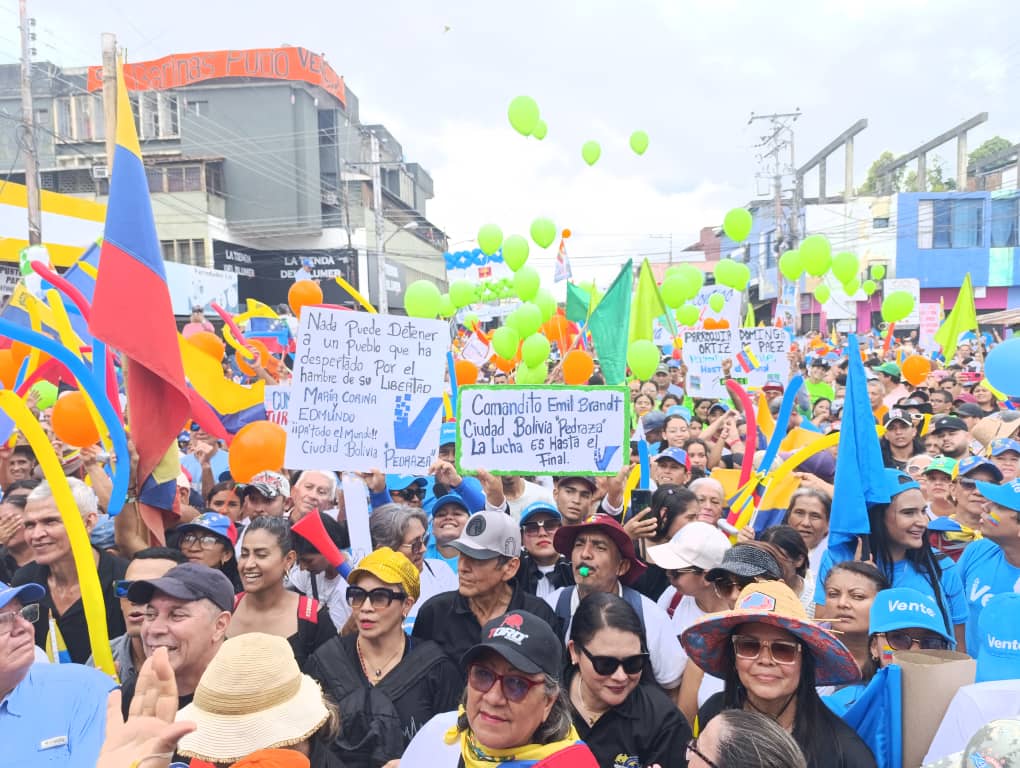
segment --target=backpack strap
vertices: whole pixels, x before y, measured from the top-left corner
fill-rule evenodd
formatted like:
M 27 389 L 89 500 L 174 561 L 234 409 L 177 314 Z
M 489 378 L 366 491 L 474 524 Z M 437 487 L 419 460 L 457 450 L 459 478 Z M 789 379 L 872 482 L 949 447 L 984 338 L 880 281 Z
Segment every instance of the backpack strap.
M 643 628 L 645 625 L 643 610 L 643 603 L 641 594 L 627 586 L 622 586 L 622 597 L 636 612 L 640 620 Z
M 671 599 L 667 609 L 667 613 L 670 618 L 672 618 L 684 595 L 677 590 Z
M 555 615 L 561 620 L 561 624 L 565 632 L 570 625 L 572 617 L 570 607 L 572 597 L 576 586 L 564 587 L 560 593 L 554 611 Z
M 234 596 L 234 603 L 233 607 L 234 611 L 236 611 L 241 601 L 245 596 L 246 592 L 242 591 Z

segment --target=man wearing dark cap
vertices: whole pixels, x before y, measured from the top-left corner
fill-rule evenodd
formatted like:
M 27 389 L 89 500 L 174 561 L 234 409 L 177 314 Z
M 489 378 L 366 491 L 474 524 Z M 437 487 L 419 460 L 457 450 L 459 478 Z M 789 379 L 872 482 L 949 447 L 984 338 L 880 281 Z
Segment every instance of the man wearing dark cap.
M 651 663 L 656 681 L 668 692 L 678 692 L 684 664 L 684 655 L 667 613 L 654 602 L 630 587 L 648 567 L 636 556 L 632 540 L 622 526 L 611 515 L 595 514 L 581 524 L 561 528 L 556 532 L 554 543 L 556 550 L 571 561 L 576 585 L 558 589 L 546 598 L 562 626 L 564 638 L 568 637 L 571 618 L 583 597 L 595 592 L 607 592 L 618 595 L 628 602 L 642 621 L 647 639 Z
M 948 456 L 958 461 L 970 455 L 971 451 L 970 446 L 971 438 L 966 423 L 956 416 L 944 416 L 932 421 L 930 431 L 939 441 L 942 455 Z
M 565 524 L 576 524 L 592 513 L 592 506 L 593 498 L 598 486 L 595 478 L 588 476 L 564 476 L 556 479 L 553 494 L 555 504 Z
M 889 410 L 884 419 L 885 433 L 881 439 L 881 444 L 884 466 L 904 471 L 910 458 L 923 451 L 923 447 L 916 440 L 917 431 L 911 413 L 897 407 Z
M 173 568 L 160 578 L 136 581 L 128 588 L 128 598 L 132 603 L 146 605 L 141 634 L 143 649 L 148 658 L 159 647 L 166 647 L 170 664 L 174 671 L 180 708 L 191 702 L 202 674 L 225 640 L 234 604 L 234 592 L 230 580 L 222 572 L 197 563 L 184 563 Z M 135 689 L 133 681 L 122 689 L 122 712 L 126 718 Z

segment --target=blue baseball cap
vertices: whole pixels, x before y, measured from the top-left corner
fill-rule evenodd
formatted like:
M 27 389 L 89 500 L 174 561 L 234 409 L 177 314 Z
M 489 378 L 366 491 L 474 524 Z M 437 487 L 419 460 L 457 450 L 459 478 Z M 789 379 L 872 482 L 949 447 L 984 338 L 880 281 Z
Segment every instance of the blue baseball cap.
M 686 451 L 680 448 L 667 448 L 655 456 L 652 460 L 657 462 L 664 458 L 672 460 L 690 470 L 690 462 Z
M 680 368 L 682 364 L 679 360 L 672 359 L 667 362 L 667 368 Z
M 1020 606 L 1020 593 L 1007 592 L 993 596 L 981 611 L 978 622 L 978 634 L 980 645 L 977 654 L 976 682 L 1015 679 L 1020 678 L 1020 623 L 1016 619 Z
M 409 475 L 402 475 L 388 474 L 386 477 L 386 488 L 390 491 L 399 491 L 404 490 L 412 485 L 417 485 L 423 488 L 427 486 L 427 481 L 424 477 Z
M 442 422 L 440 430 L 440 434 L 439 445 L 452 444 L 456 442 L 457 430 L 457 422 Z
M 709 414 L 713 410 L 717 409 L 721 409 L 725 413 L 729 411 L 730 407 L 726 402 L 719 401 L 712 404 L 709 409 Z
M 892 588 L 878 592 L 870 609 L 869 633 L 873 634 L 911 628 L 924 629 L 940 635 L 949 642 L 951 646 L 955 646 L 955 639 L 947 632 L 941 611 L 933 597 L 911 588 Z
M 32 603 L 37 602 L 45 596 L 46 590 L 42 585 L 34 583 L 28 583 L 14 587 L 0 581 L 0 608 L 5 607 L 12 599 L 17 599 L 23 603 Z
M 177 530 L 182 534 L 191 529 L 199 529 L 216 534 L 226 539 L 232 545 L 236 544 L 237 538 L 237 532 L 233 522 L 229 517 L 215 512 L 207 512 L 200 515 L 190 522 L 179 526 Z
M 883 484 L 890 499 L 908 490 L 920 488 L 919 484 L 908 474 L 900 470 L 893 468 L 885 468 L 883 472 Z
M 1012 451 L 1020 454 L 1020 443 L 1010 438 L 997 438 L 990 443 L 989 448 L 989 452 L 990 456 L 996 457 L 1008 451 Z
M 692 418 L 691 410 L 681 405 L 670 406 L 666 413 L 667 418 L 671 416 L 679 416 L 689 423 Z
M 1000 469 L 993 463 L 986 458 L 979 456 L 969 456 L 959 461 L 957 468 L 957 477 L 962 477 L 977 469 L 983 469 L 991 473 L 995 479 L 995 483 L 1001 483 L 1004 478 Z
M 436 499 L 431 505 L 431 511 L 434 516 L 437 510 L 448 504 L 453 504 L 464 509 L 465 513 L 470 515 L 471 512 L 463 498 L 458 494 L 450 492 Z
M 542 500 L 532 503 L 523 509 L 520 519 L 520 524 L 523 525 L 528 519 L 536 514 L 543 512 L 551 514 L 557 519 L 562 519 L 561 514 L 555 504 Z
M 978 481 L 976 485 L 979 492 L 984 498 L 994 503 L 1016 512 L 1020 512 L 1020 479 L 1016 479 L 1002 485 Z

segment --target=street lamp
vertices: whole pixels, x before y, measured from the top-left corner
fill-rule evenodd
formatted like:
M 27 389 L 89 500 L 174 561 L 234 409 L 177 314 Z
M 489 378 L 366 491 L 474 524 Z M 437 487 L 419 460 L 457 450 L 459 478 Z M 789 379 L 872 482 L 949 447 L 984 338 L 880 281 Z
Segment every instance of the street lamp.
M 380 242 L 379 250 L 377 256 L 378 282 L 378 291 L 377 308 L 381 315 L 389 312 L 386 282 L 386 261 L 385 248 L 390 239 L 403 231 L 417 229 L 419 225 L 416 220 L 411 220 L 400 227 Z M 376 232 L 377 242 L 381 232 L 379 228 Z M 382 218 L 379 216 L 376 223 L 381 222 Z

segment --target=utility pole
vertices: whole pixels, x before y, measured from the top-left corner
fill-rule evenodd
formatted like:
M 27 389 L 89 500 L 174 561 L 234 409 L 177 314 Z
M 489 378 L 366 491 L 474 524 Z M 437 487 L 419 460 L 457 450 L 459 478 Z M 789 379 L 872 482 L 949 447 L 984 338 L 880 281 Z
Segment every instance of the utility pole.
M 381 171 L 380 143 L 378 138 L 374 132 L 370 132 L 370 155 L 373 195 L 375 246 L 377 257 L 378 283 L 378 296 L 376 306 L 379 313 L 384 314 L 388 313 L 388 307 L 384 231 L 384 220 L 382 208 Z
M 27 193 L 28 241 L 30 246 L 41 244 L 40 185 L 34 127 L 34 113 L 32 95 L 32 66 L 31 57 L 34 52 L 31 46 L 31 42 L 35 35 L 29 29 L 35 22 L 27 16 L 26 0 L 19 0 L 19 11 L 22 55 L 21 66 L 22 130 L 20 145 L 25 153 L 25 184 Z
M 111 174 L 116 144 L 117 104 L 116 38 L 114 33 L 102 33 L 101 38 L 103 71 L 102 76 L 103 87 L 102 91 L 105 131 L 105 142 L 107 162 L 107 173 Z

